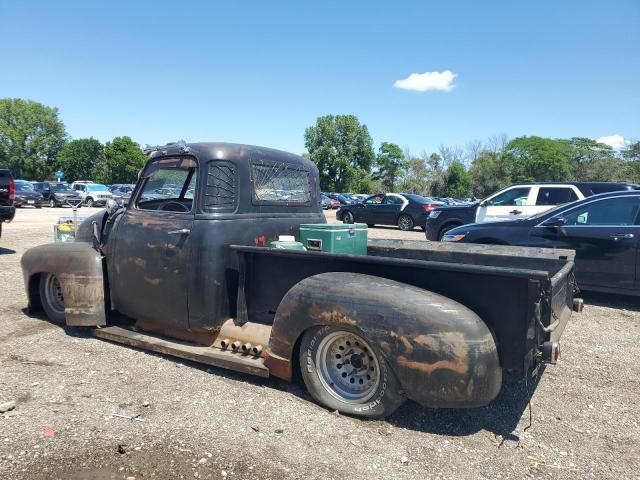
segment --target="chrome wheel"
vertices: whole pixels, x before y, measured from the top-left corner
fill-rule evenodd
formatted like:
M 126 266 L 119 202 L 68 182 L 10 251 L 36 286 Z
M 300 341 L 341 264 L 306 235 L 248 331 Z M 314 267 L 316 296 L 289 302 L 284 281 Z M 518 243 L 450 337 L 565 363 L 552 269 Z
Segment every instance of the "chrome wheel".
M 58 315 L 64 315 L 64 300 L 58 279 L 53 274 L 48 274 L 45 280 L 44 292 L 45 300 L 53 312 Z
M 380 381 L 380 366 L 374 350 L 358 335 L 344 331 L 338 331 L 330 334 L 323 338 L 316 353 L 316 363 L 319 378 L 324 388 L 334 397 L 346 403 L 362 403 L 370 399 L 378 389 Z
M 51 208 L 55 208 L 56 207 L 55 200 L 52 198 L 51 200 L 50 198 L 49 205 Z

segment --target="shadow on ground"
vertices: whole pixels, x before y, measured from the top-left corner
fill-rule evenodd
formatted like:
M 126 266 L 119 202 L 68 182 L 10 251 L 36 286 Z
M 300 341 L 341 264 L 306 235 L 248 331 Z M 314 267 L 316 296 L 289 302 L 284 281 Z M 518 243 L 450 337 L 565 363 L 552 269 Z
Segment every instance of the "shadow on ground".
M 15 250 L 9 249 L 2 247 L 0 247 L 0 255 L 4 255 L 15 254 L 16 252 Z
M 638 312 L 640 312 L 640 297 L 593 292 L 584 292 L 580 292 L 580 296 L 584 299 L 586 308 L 591 305 L 596 306 L 628 310 Z

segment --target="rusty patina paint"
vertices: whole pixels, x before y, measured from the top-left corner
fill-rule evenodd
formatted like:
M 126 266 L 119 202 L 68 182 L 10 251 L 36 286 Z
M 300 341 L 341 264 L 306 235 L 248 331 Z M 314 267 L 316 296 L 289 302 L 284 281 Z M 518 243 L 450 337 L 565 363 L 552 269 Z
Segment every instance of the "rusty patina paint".
M 357 328 L 369 339 L 378 345 L 400 381 L 408 397 L 428 407 L 467 407 L 483 405 L 494 399 L 501 387 L 502 375 L 495 342 L 484 322 L 471 310 L 447 297 L 387 279 L 352 273 L 333 272 L 309 277 L 292 288 L 283 299 L 275 317 L 267 360 L 272 375 L 286 377 L 291 373 L 285 361 L 296 361 L 292 357 L 295 340 L 308 328 L 315 325 L 342 325 L 346 328 Z
M 58 278 L 65 301 L 65 312 L 66 324 L 74 326 L 102 326 L 106 324 L 104 293 L 104 284 L 101 255 L 87 243 L 76 242 L 74 243 L 59 243 L 43 245 L 29 249 L 23 256 L 21 260 L 25 284 L 29 298 L 29 305 L 31 309 L 37 309 L 41 306 L 34 290 L 30 290 L 31 279 L 36 275 L 42 273 L 51 273 Z

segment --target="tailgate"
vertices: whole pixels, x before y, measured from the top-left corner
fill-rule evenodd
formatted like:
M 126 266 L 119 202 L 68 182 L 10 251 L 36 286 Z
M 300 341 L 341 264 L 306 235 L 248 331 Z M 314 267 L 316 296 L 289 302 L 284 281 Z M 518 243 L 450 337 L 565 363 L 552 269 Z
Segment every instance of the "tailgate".
M 573 301 L 574 295 L 577 291 L 574 273 L 575 266 L 573 262 L 568 262 L 565 266 L 552 277 L 550 284 L 550 293 L 551 295 L 550 306 L 547 310 L 543 323 L 547 326 L 546 331 L 549 341 L 558 342 L 573 311 Z

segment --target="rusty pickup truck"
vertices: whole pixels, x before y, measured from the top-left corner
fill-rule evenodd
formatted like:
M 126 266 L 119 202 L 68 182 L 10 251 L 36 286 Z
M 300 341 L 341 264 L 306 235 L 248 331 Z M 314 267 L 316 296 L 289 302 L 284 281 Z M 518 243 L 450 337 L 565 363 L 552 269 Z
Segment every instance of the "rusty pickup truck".
M 266 148 L 222 143 L 179 143 L 153 148 L 128 204 L 122 207 L 113 202 L 78 226 L 75 242 L 42 245 L 28 250 L 21 259 L 30 311 L 42 309 L 50 320 L 62 325 L 92 327 L 95 337 L 244 373 L 292 381 L 298 370 L 311 396 L 324 407 L 360 417 L 383 418 L 409 398 L 426 407 L 477 407 L 491 402 L 501 390 L 504 371 L 513 371 L 528 379 L 539 374 L 544 363 L 555 363 L 559 353 L 559 338 L 572 312 L 581 308 L 574 279 L 573 252 L 484 245 L 455 245 L 418 241 L 369 241 L 367 255 L 350 255 L 268 248 L 268 243 L 282 235 L 298 235 L 302 223 L 323 223 L 317 167 L 306 158 Z

